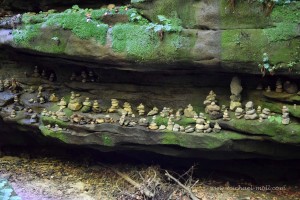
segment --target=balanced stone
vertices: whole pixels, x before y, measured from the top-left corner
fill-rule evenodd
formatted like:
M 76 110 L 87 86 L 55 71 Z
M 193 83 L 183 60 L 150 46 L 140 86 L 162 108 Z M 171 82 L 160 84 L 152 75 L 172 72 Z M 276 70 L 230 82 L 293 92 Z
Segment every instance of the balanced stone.
M 119 108 L 119 101 L 116 99 L 111 99 L 111 106 L 108 111 L 110 113 L 116 112 Z
M 221 130 L 221 128 L 219 124 L 217 123 L 219 122 L 216 122 L 213 128 L 213 132 L 215 133 L 219 133 Z
M 282 123 L 283 125 L 287 125 L 290 123 L 289 112 L 289 108 L 288 110 L 287 106 L 283 106 L 282 111 Z
M 247 102 L 245 106 L 246 108 L 246 113 L 244 117 L 246 120 L 252 120 L 257 119 L 258 116 L 254 108 L 254 105 L 252 101 L 248 101 L 250 102 Z
M 165 130 L 166 128 L 166 126 L 164 125 L 160 125 L 159 128 L 159 130 Z
M 82 105 L 78 98 L 76 96 L 74 92 L 71 92 L 71 95 L 70 100 L 68 106 L 69 109 L 73 111 L 77 111 L 81 109 L 82 107 Z
M 189 125 L 185 128 L 185 133 L 192 133 L 196 130 L 195 129 L 193 126 Z
M 181 121 L 181 117 L 183 114 L 183 109 L 181 108 L 177 110 L 175 116 L 175 120 L 179 121 L 180 119 Z
M 137 108 L 139 115 L 142 116 L 145 114 L 145 106 L 141 103 Z
M 187 107 L 187 108 L 184 109 L 184 116 L 188 118 L 193 118 L 197 113 L 194 111 L 192 106 L 191 105 L 190 103 Z
M 226 109 L 223 114 L 223 120 L 226 121 L 230 121 L 231 119 L 229 115 L 228 110 Z
M 131 115 L 133 112 L 131 106 L 128 102 L 126 102 L 123 104 L 123 108 L 128 115 Z
M 230 106 L 230 110 L 232 110 L 232 111 L 236 109 L 236 108 L 241 106 L 241 93 L 243 89 L 243 87 L 241 85 L 241 80 L 237 77 L 233 77 L 231 82 L 230 85 L 231 93 L 230 100 L 231 98 Z
M 157 112 L 159 111 L 157 107 L 153 107 L 153 109 L 146 115 L 149 116 L 153 116 L 159 113 Z
M 156 122 L 156 118 L 155 114 L 152 118 L 152 122 L 150 124 L 148 128 L 151 130 L 157 130 L 159 128 L 156 123 L 155 120 Z
M 286 92 L 290 94 L 296 94 L 298 92 L 298 88 L 297 84 L 293 83 L 289 81 L 286 81 L 283 86 L 285 92 Z
M 180 125 L 178 124 L 174 124 L 173 129 L 174 132 L 179 132 L 180 130 Z
M 216 93 L 215 95 L 214 91 L 211 90 L 206 98 L 206 100 L 202 103 L 207 106 L 208 105 L 209 105 L 213 102 L 217 102 L 216 99 Z
M 90 112 L 92 107 L 92 103 L 89 99 L 89 97 L 86 97 L 85 101 L 83 102 L 83 106 L 81 110 L 84 114 L 85 113 Z
M 140 118 L 138 122 L 139 125 L 142 126 L 146 126 L 146 128 L 149 124 L 146 118 Z
M 100 113 L 101 111 L 101 109 L 97 100 L 94 100 L 92 108 L 92 111 L 96 113 Z
M 220 106 L 216 105 L 216 103 L 215 102 L 211 102 L 211 104 L 207 106 L 206 107 L 206 111 L 210 116 L 211 119 L 217 119 L 222 118 L 222 112 L 221 114 L 220 109 L 221 111 Z
M 49 98 L 49 101 L 52 102 L 58 102 L 59 100 L 59 98 L 54 94 L 56 93 L 52 93 Z

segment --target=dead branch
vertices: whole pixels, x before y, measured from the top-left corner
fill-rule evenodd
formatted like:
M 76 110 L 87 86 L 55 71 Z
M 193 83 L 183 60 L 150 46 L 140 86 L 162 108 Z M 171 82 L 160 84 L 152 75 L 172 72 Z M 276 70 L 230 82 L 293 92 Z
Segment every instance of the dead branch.
M 170 175 L 168 171 L 165 171 L 165 175 L 171 179 L 175 182 L 187 192 L 192 200 L 198 200 L 200 199 L 196 197 L 192 192 L 190 188 L 184 185 L 177 179 L 171 175 Z
M 135 187 L 141 189 L 142 194 L 143 194 L 149 198 L 153 198 L 155 194 L 152 192 L 147 188 L 143 188 L 141 184 L 138 183 L 132 179 L 126 174 L 123 173 L 117 170 L 111 168 L 109 168 L 121 177 L 130 184 Z

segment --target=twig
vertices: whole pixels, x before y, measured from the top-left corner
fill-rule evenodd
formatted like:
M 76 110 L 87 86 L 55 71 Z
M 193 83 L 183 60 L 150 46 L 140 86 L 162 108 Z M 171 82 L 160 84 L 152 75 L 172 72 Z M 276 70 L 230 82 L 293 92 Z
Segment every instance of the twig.
M 165 175 L 174 181 L 187 192 L 188 192 L 189 195 L 192 200 L 198 200 L 200 199 L 196 197 L 192 192 L 189 187 L 186 186 L 181 183 L 181 182 L 171 175 L 170 175 L 168 171 L 167 172 L 166 170 Z
M 128 175 L 121 172 L 112 168 L 106 167 L 107 168 L 111 169 L 113 171 L 121 177 L 126 181 L 135 187 L 141 189 L 142 194 L 143 194 L 149 198 L 153 198 L 154 196 L 153 192 L 152 192 L 147 188 L 142 188 L 142 185 L 138 183 L 129 177 Z M 103 166 L 106 166 L 102 164 L 103 163 L 97 163 Z

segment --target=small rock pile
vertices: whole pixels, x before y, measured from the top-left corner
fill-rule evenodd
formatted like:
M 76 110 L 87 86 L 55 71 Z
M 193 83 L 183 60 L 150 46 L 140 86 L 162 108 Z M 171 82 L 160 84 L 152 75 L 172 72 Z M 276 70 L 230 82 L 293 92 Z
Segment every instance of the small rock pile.
M 254 105 L 252 101 L 248 101 L 250 102 L 247 102 L 245 106 L 246 112 L 245 116 L 243 117 L 247 120 L 252 120 L 257 119 L 258 116 L 254 107 Z
M 287 125 L 290 123 L 289 112 L 289 108 L 288 110 L 287 106 L 283 106 L 282 111 L 282 123 L 283 125 Z

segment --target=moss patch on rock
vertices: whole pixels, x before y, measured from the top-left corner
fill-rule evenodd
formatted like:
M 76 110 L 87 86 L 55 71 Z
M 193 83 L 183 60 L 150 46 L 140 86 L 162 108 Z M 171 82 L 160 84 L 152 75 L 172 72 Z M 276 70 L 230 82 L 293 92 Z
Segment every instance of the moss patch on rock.
M 62 131 L 53 131 L 46 128 L 46 127 L 42 125 L 40 126 L 39 127 L 39 128 L 41 131 L 43 135 L 51 137 L 56 138 L 61 141 L 63 142 L 67 142 L 67 138 Z
M 225 1 L 222 1 L 221 17 L 222 27 L 227 27 L 231 25 L 230 29 L 222 31 L 221 42 L 222 50 L 221 59 L 226 63 L 247 63 L 258 64 L 262 62 L 262 57 L 263 53 L 268 53 L 271 65 L 281 65 L 282 67 L 276 70 L 282 71 L 291 61 L 299 62 L 300 41 L 299 37 L 300 33 L 299 28 L 298 29 L 300 20 L 299 15 L 300 2 L 294 2 L 288 5 L 276 5 L 273 10 L 270 16 L 265 16 L 262 12 L 260 3 L 254 3 L 250 4 L 246 1 L 242 2 L 238 2 L 233 11 L 229 11 L 228 5 Z M 245 72 L 259 73 L 259 68 L 250 69 L 245 66 Z M 299 65 L 294 66 L 294 72 L 298 74 L 299 69 Z M 243 22 L 250 26 L 242 26 Z M 251 20 L 248 22 L 243 20 Z M 240 70 L 244 70 L 242 66 Z
M 297 130 L 300 130 L 300 124 L 293 122 L 291 124 L 287 125 L 283 125 L 281 124 L 281 120 L 276 120 L 276 117 L 280 117 L 280 115 L 276 116 L 272 119 L 271 117 L 269 120 L 265 120 L 264 122 L 260 122 L 257 120 L 234 119 L 226 123 L 232 128 L 232 129 L 236 131 L 253 135 L 257 135 L 268 136 L 271 140 L 282 143 L 296 144 L 300 142 L 300 132 Z
M 249 138 L 249 136 L 248 136 L 230 131 L 223 131 L 219 133 L 208 133 L 210 134 L 196 133 L 188 134 L 182 133 L 166 132 L 162 134 L 161 138 L 161 142 L 162 144 L 171 145 L 178 145 L 182 147 L 191 148 L 215 149 L 219 148 L 224 145 L 231 143 L 231 140 L 243 140 Z M 252 139 L 256 139 L 258 138 L 254 138 Z
M 180 33 L 165 33 L 162 41 L 159 36 L 159 35 L 152 30 L 149 30 L 147 25 L 140 25 L 127 23 L 125 24 L 119 24 L 115 25 L 112 29 L 112 36 L 113 40 L 112 45 L 113 50 L 117 52 L 125 52 L 130 60 L 134 60 L 140 62 L 150 61 L 155 62 L 170 62 L 175 60 L 184 59 L 188 59 L 190 50 L 194 45 L 195 39 L 190 37 L 186 37 Z

